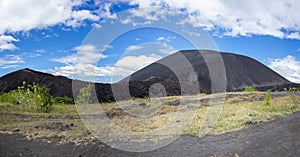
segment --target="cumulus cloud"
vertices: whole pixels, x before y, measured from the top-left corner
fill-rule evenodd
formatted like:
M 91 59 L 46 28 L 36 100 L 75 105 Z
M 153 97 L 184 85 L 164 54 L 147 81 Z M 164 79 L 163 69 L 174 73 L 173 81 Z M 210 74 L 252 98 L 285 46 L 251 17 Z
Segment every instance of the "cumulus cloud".
M 105 49 L 110 48 L 109 46 L 106 46 L 98 50 L 95 46 L 91 45 L 81 45 L 83 46 L 78 46 L 72 49 L 78 53 L 76 53 L 66 56 L 60 58 L 56 58 L 50 59 L 51 61 L 66 64 L 66 66 L 58 67 L 53 68 L 55 69 L 51 69 L 48 71 L 55 75 L 70 76 L 105 76 L 110 75 L 113 68 L 111 67 L 98 67 L 94 65 L 100 60 L 98 59 L 106 58 L 107 56 L 102 53 Z
M 265 1 L 255 0 L 247 1 L 231 0 L 233 1 L 217 0 L 203 1 L 187 0 L 183 1 L 179 0 L 163 0 L 159 1 L 153 0 L 131 0 L 130 5 L 138 5 L 140 9 L 136 9 L 131 11 L 132 14 L 137 17 L 142 17 L 147 20 L 154 21 L 164 17 L 164 10 L 160 9 L 152 10 L 154 9 L 142 9 L 144 8 L 156 6 L 158 7 L 162 6 L 180 11 L 185 13 L 189 16 L 184 19 L 178 19 L 180 20 L 178 24 L 190 24 L 196 27 L 201 27 L 207 30 L 213 31 L 215 35 L 222 36 L 240 36 L 263 35 L 270 35 L 279 38 L 300 39 L 299 30 L 300 32 L 300 18 L 298 18 L 300 11 L 297 6 L 300 6 L 300 1 L 283 0 L 277 1 Z M 134 24 L 134 21 L 127 19 L 127 20 Z
M 162 58 L 160 56 L 153 54 L 149 55 L 151 56 L 144 55 L 134 56 L 126 56 L 117 61 L 117 62 L 115 65 L 115 67 L 113 73 L 114 76 L 127 76 L 140 69 Z
M 44 28 L 52 26 L 59 24 L 64 24 L 68 26 L 77 27 L 82 24 L 82 21 L 86 20 L 95 21 L 99 20 L 99 16 L 94 14 L 91 10 L 75 9 L 84 4 L 85 0 L 38 0 L 40 1 L 32 0 L 21 0 L 23 1 L 15 0 L 2 0 L 0 3 L 0 21 L 2 21 L 0 27 L 0 34 L 7 32 L 30 31 L 28 30 L 39 28 Z
M 299 32 L 295 32 L 293 33 L 292 33 L 288 35 L 287 36 L 288 39 L 299 39 L 300 41 L 300 33 Z
M 38 28 L 45 28 L 59 24 L 63 24 L 67 26 L 76 27 L 83 25 L 85 20 L 91 21 L 94 26 L 100 27 L 99 20 L 106 18 L 114 19 L 118 17 L 111 9 L 115 5 L 126 2 L 131 5 L 140 6 L 130 11 L 133 16 L 144 18 L 145 22 L 138 23 L 129 19 L 122 19 L 122 23 L 130 23 L 134 25 L 142 24 L 142 25 L 151 23 L 151 21 L 156 21 L 164 18 L 168 8 L 183 12 L 189 16 L 184 19 L 179 19 L 178 24 L 190 24 L 196 27 L 202 27 L 213 32 L 214 35 L 221 36 L 240 36 L 263 35 L 269 35 L 279 38 L 300 39 L 300 18 L 298 18 L 299 12 L 300 1 L 285 0 L 273 1 L 264 1 L 258 0 L 244 1 L 234 0 L 230 1 L 220 0 L 201 1 L 189 0 L 184 1 L 180 0 L 125 0 L 103 1 L 97 0 L 94 3 L 94 10 L 80 9 L 87 2 L 84 0 L 41 0 L 37 1 L 33 0 L 4 0 L 0 2 L 0 21 L 6 21 L 1 23 L 0 28 L 0 34 L 22 31 L 27 31 Z M 155 8 L 164 6 L 166 9 Z M 146 9 L 145 8 L 154 6 L 154 8 Z
M 100 59 L 108 57 L 102 53 L 106 48 L 110 48 L 106 46 L 105 48 L 101 49 L 97 49 L 95 46 L 91 45 L 81 45 L 83 46 L 78 46 L 72 49 L 77 52 L 73 54 L 59 58 L 55 58 L 51 59 L 51 61 L 63 63 L 69 65 L 73 65 L 81 63 L 84 64 L 96 64 L 99 60 Z
M 96 5 L 100 6 L 100 7 L 97 12 L 98 14 L 99 15 L 103 18 L 108 18 L 113 19 L 117 18 L 117 15 L 111 12 L 110 9 L 113 4 L 113 2 L 111 3 L 104 3 L 100 1 L 96 1 Z
M 50 69 L 49 72 L 55 75 L 68 76 L 77 76 L 81 77 L 90 76 L 111 76 L 111 72 L 113 71 L 113 67 L 108 67 L 110 66 L 104 67 L 98 67 L 94 65 L 90 64 L 86 64 L 78 63 L 80 64 L 66 66 L 58 67 L 53 68 L 55 69 Z
M 280 59 L 281 58 L 275 59 L 270 60 L 270 62 L 269 67 L 283 76 L 289 80 L 296 83 L 300 83 L 300 61 L 295 58 L 294 56 L 288 55 L 287 57 Z
M 136 56 L 126 56 L 117 61 L 117 63 L 113 66 L 104 66 L 98 67 L 92 64 L 86 63 L 79 63 L 74 65 L 70 65 L 59 67 L 55 67 L 54 69 L 50 69 L 49 72 L 55 75 L 70 76 L 78 76 L 82 77 L 89 76 L 108 76 L 125 77 L 142 68 L 162 58 L 160 56 L 153 54 L 152 54 L 148 56 L 144 55 Z M 66 59 L 66 62 L 70 62 L 68 61 Z
M 5 50 L 14 50 L 18 48 L 13 44 L 13 42 L 17 42 L 20 40 L 13 38 L 15 37 L 13 37 L 9 35 L 1 35 L 0 38 L 0 52 L 4 51 Z
M 20 64 L 25 63 L 25 61 L 20 56 L 16 55 L 7 55 L 1 58 L 0 59 L 0 68 L 4 69 L 7 68 L 14 68 L 18 66 Z

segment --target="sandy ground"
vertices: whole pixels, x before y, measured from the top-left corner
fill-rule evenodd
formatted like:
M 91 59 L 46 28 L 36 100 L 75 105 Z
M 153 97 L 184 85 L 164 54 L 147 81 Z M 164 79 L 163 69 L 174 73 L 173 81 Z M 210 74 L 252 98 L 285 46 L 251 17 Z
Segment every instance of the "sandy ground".
M 177 157 L 186 156 L 257 156 L 255 157 L 264 156 L 280 157 L 285 156 L 300 156 L 300 112 L 296 112 L 284 118 L 278 118 L 274 121 L 256 124 L 246 129 L 218 135 L 210 135 L 200 138 L 196 138 L 189 135 L 183 135 L 172 143 L 171 144 L 154 151 L 140 153 L 126 152 L 114 149 L 98 141 L 85 146 L 81 145 L 77 146 L 73 143 L 61 144 L 44 142 L 40 139 L 33 140 L 29 140 L 19 133 L 10 134 L 0 133 L 0 156 L 6 157 L 15 156 L 40 156 L 44 157 L 49 156 L 65 156 L 69 157 L 96 156 L 179 156 Z

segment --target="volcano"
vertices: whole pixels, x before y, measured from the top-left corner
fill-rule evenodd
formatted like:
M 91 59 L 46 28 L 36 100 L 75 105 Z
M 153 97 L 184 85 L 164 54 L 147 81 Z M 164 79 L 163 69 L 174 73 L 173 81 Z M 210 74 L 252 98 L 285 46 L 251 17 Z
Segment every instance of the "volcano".
M 143 86 L 155 83 L 160 83 L 165 86 L 166 90 L 174 93 L 179 94 L 180 84 L 184 82 L 187 84 L 188 88 L 195 88 L 194 86 L 198 84 L 200 92 L 206 93 L 210 93 L 228 91 L 239 91 L 244 89 L 247 87 L 252 87 L 258 90 L 282 90 L 287 89 L 293 86 L 299 86 L 298 84 L 294 84 L 263 64 L 249 57 L 237 54 L 220 52 L 208 50 L 183 50 L 164 58 L 132 74 L 119 82 L 122 82 L 128 81 L 136 86 L 144 84 Z M 190 75 L 192 72 L 195 76 L 196 82 L 191 81 Z M 212 85 L 214 83 L 214 86 L 220 86 L 224 91 L 218 91 L 218 89 Z M 214 78 L 210 77 L 214 74 Z M 190 82 L 189 86 L 186 82 Z M 215 80 L 213 83 L 212 80 Z

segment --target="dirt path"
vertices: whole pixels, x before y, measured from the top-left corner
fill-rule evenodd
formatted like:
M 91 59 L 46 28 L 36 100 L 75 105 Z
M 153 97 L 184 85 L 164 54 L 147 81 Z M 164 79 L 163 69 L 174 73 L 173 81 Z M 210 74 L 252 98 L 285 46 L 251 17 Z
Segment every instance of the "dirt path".
M 80 156 L 179 156 L 177 157 L 186 156 L 267 156 L 277 157 L 286 156 L 300 156 L 300 112 L 296 112 L 285 118 L 277 118 L 275 121 L 258 124 L 242 130 L 219 135 L 208 135 L 202 138 L 197 138 L 187 135 L 183 135 L 171 144 L 167 146 L 151 152 L 137 153 L 125 152 L 111 148 L 99 142 L 85 146 L 76 146 L 71 143 L 60 145 L 53 143 L 46 143 L 39 140 L 27 140 L 23 135 L 17 134 L 0 134 L 0 156 L 43 156 L 69 156 L 67 157 Z

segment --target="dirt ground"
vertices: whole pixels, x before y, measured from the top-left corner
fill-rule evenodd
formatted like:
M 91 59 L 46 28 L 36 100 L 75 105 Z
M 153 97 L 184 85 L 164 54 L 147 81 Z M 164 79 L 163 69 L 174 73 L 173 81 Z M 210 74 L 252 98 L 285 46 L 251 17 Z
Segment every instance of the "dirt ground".
M 257 156 L 255 157 L 264 156 L 280 157 L 285 156 L 300 156 L 300 112 L 296 112 L 286 117 L 279 117 L 270 122 L 260 123 L 244 129 L 219 135 L 210 135 L 200 138 L 193 137 L 189 135 L 183 135 L 172 143 L 159 149 L 153 151 L 140 153 L 126 152 L 114 149 L 96 140 L 90 144 L 77 146 L 73 143 L 67 143 L 61 144 L 55 143 L 49 143 L 41 139 L 29 140 L 23 135 L 16 133 L 10 134 L 4 133 L 0 133 L 0 156 L 6 157 L 15 156 L 64 156 L 68 157 L 99 156 L 179 156 L 177 157 L 186 156 Z

